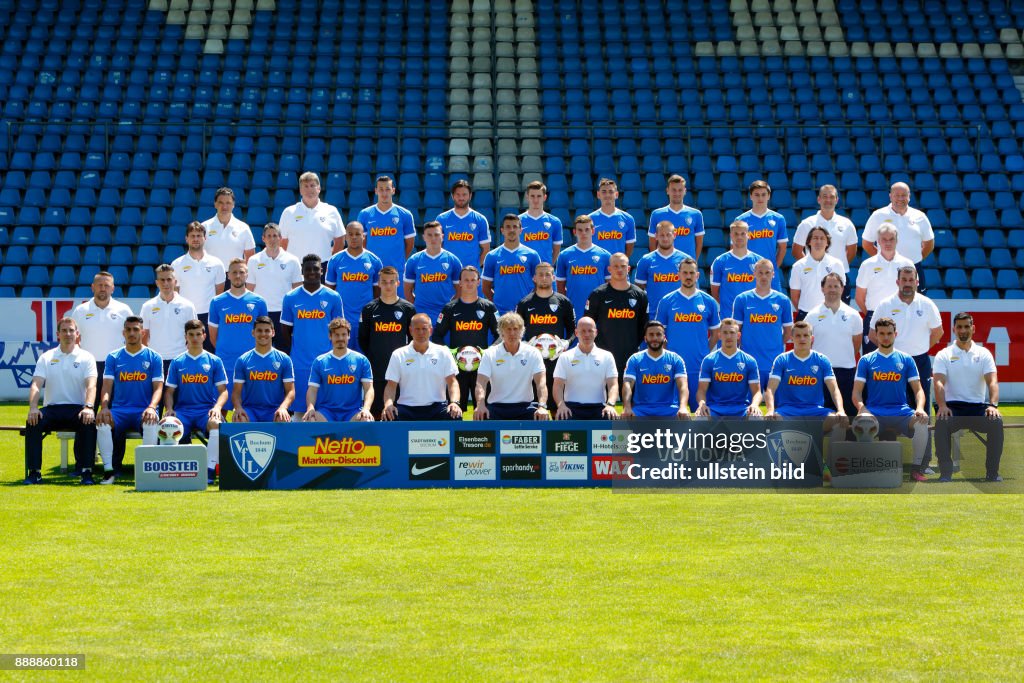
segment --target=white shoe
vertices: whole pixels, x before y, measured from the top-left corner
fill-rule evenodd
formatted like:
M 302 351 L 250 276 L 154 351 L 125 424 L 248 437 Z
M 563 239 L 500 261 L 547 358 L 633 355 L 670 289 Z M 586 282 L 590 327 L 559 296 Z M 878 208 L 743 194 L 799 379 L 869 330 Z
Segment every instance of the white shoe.
M 110 485 L 114 483 L 117 479 L 117 474 L 111 471 L 105 473 L 103 478 L 100 483 L 102 485 Z

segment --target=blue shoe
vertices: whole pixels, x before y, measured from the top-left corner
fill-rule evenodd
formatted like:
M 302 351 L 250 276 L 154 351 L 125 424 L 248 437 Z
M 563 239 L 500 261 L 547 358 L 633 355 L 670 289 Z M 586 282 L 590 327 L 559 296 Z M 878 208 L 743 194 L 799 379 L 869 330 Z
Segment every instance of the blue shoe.
M 950 476 L 939 476 L 941 477 L 937 480 L 941 483 L 947 483 L 952 482 L 952 477 Z
M 216 468 L 208 468 L 208 481 L 207 479 L 208 486 L 214 485 L 216 476 Z
M 86 471 L 82 473 L 80 481 L 80 485 L 94 485 L 95 483 L 91 471 Z
M 993 476 L 987 476 L 985 480 L 987 482 L 1002 482 L 1003 478 L 999 475 L 995 475 Z
M 31 471 L 24 481 L 25 485 L 31 485 L 40 484 L 42 481 L 41 473 L 38 471 Z

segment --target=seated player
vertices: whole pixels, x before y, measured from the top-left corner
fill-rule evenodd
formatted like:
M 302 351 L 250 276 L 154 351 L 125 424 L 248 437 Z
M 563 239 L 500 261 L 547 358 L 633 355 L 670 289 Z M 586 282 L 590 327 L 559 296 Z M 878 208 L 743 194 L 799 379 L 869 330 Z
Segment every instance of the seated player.
M 213 484 L 219 462 L 219 429 L 223 408 L 228 399 L 227 378 L 221 359 L 203 349 L 206 336 L 202 322 L 196 319 L 185 322 L 186 351 L 171 361 L 168 371 L 163 398 L 165 416 L 175 416 L 183 423 L 184 431 L 181 443 L 190 444 L 193 430 L 201 432 L 207 437 L 208 469 L 208 484 Z
M 761 400 L 760 380 L 756 359 L 739 348 L 740 330 L 739 323 L 733 318 L 724 318 L 721 323 L 720 331 L 721 347 L 704 358 L 701 364 L 697 397 L 698 404 L 696 415 L 703 417 L 761 417 L 759 406 Z
M 813 337 L 811 324 L 805 321 L 799 321 L 793 325 L 794 349 L 781 354 L 774 360 L 765 394 L 766 417 L 802 417 L 819 416 L 824 417 L 845 416 L 843 404 L 831 363 L 827 357 L 812 349 Z M 838 411 L 833 411 L 825 407 L 823 387 L 828 391 Z
M 679 355 L 665 348 L 666 341 L 664 325 L 658 321 L 650 321 L 645 325 L 644 338 L 648 349 L 633 354 L 628 360 L 624 375 L 622 396 L 623 406 L 622 418 L 644 417 L 689 418 L 687 373 L 684 362 Z
M 913 438 L 913 467 L 910 477 L 916 481 L 925 481 L 923 460 L 928 442 L 928 416 L 925 410 L 925 394 L 921 385 L 916 364 L 912 357 L 893 348 L 897 333 L 895 322 L 892 318 L 883 317 L 876 320 L 874 327 L 877 349 L 863 356 L 858 362 L 853 391 L 853 400 L 859 414 L 869 413 L 879 419 L 879 440 L 895 440 L 899 433 Z M 907 401 L 907 388 L 909 384 L 915 398 L 916 408 L 911 408 Z M 867 389 L 867 399 L 863 398 Z
M 157 445 L 158 411 L 164 381 L 162 360 L 159 354 L 142 344 L 143 320 L 136 316 L 126 317 L 123 329 L 125 346 L 109 354 L 105 362 L 99 414 L 97 418 L 97 441 L 105 472 L 101 484 L 108 485 L 115 483 L 123 465 L 127 432 L 142 431 L 144 445 Z
M 268 316 L 260 316 L 254 321 L 253 332 L 256 347 L 242 355 L 237 362 L 233 373 L 234 381 L 232 394 L 233 422 L 291 422 L 289 407 L 294 400 L 295 388 L 294 368 L 289 356 L 273 347 L 274 327 L 272 319 Z
M 335 318 L 329 324 L 329 335 L 333 350 L 317 357 L 311 370 L 306 396 L 307 410 L 301 420 L 308 422 L 374 421 L 370 408 L 374 400 L 373 377 L 369 361 L 363 354 L 347 348 L 351 333 L 351 323 L 342 318 Z

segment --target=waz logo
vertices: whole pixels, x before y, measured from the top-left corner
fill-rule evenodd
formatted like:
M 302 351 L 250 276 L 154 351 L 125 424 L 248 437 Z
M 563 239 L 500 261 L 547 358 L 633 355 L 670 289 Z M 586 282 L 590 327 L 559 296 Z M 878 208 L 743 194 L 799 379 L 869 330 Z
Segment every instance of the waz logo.
M 256 480 L 267 468 L 274 454 L 276 439 L 273 435 L 261 432 L 244 432 L 230 438 L 230 448 L 232 456 L 240 471 L 252 481 Z
M 811 436 L 803 432 L 792 430 L 785 430 L 768 435 L 767 443 L 768 451 L 773 464 L 780 467 L 786 458 L 795 465 L 800 465 L 806 460 L 812 449 L 812 441 Z

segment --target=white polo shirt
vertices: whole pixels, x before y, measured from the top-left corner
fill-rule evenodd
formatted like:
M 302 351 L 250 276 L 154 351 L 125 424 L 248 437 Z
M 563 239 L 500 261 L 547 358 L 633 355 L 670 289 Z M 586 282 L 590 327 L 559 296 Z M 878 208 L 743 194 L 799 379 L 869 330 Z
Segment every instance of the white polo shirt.
M 228 223 L 223 225 L 215 214 L 214 216 L 202 223 L 207 231 L 207 239 L 204 246 L 207 253 L 212 255 L 220 260 L 226 269 L 229 268 L 231 260 L 235 258 L 244 258 L 244 251 L 248 249 L 255 249 L 255 241 L 249 225 L 232 215 Z
M 309 208 L 301 201 L 284 209 L 279 224 L 282 239 L 288 239 L 288 251 L 300 260 L 309 253 L 317 254 L 323 262 L 328 261 L 332 254 L 334 239 L 344 235 L 344 225 L 337 209 L 323 201 L 319 201 L 315 207 Z
M 395 350 L 392 354 L 385 373 L 385 380 L 396 382 L 399 386 L 400 395 L 397 403 L 411 407 L 428 405 L 440 402 L 447 402 L 446 391 L 446 381 L 448 377 L 457 375 L 458 369 L 450 349 L 442 345 L 429 342 L 428 349 L 423 353 L 416 352 L 412 342 Z
M 994 358 L 989 350 L 972 341 L 969 349 L 965 351 L 954 343 L 939 352 L 934 358 L 933 373 L 946 375 L 945 392 L 946 401 L 959 401 L 976 404 L 987 403 L 989 398 L 984 375 L 997 372 Z
M 617 379 L 617 371 L 614 358 L 610 352 L 595 345 L 589 354 L 582 351 L 578 346 L 561 354 L 556 364 L 553 377 L 565 380 L 564 401 L 588 404 L 603 404 L 606 400 L 605 383 L 607 379 Z
M 859 339 L 863 334 L 863 319 L 855 309 L 841 301 L 835 313 L 823 302 L 808 312 L 804 320 L 812 326 L 813 340 L 812 349 L 826 356 L 831 362 L 834 368 L 855 369 L 856 362 L 852 339 L 856 335 Z
M 193 303 L 197 313 L 204 314 L 208 313 L 210 303 L 217 294 L 216 287 L 224 284 L 226 275 L 224 264 L 216 257 L 206 251 L 200 260 L 196 260 L 187 252 L 170 263 L 175 273 L 181 295 Z
M 488 400 L 488 404 L 499 404 L 529 402 L 534 401 L 533 386 L 533 378 L 535 374 L 545 372 L 541 354 L 537 349 L 524 342 L 520 343 L 518 351 L 514 354 L 510 353 L 503 342 L 488 348 L 484 351 L 477 374 L 485 376 L 490 380 L 491 390 Z
M 863 261 L 858 271 L 856 287 L 866 289 L 866 295 L 865 300 L 867 311 L 874 311 L 881 302 L 894 294 L 898 291 L 897 276 L 899 268 L 914 265 L 909 259 L 896 253 L 891 261 L 886 260 L 880 253 Z
M 76 344 L 68 354 L 63 353 L 59 346 L 44 352 L 37 361 L 33 376 L 44 379 L 44 405 L 85 405 L 85 383 L 88 377 L 96 378 L 98 374 L 94 356 Z
M 876 241 L 879 228 L 886 223 L 893 225 L 898 231 L 897 253 L 906 257 L 914 263 L 922 261 L 922 242 L 934 239 L 934 232 L 929 220 L 923 212 L 912 207 L 908 207 L 906 213 L 902 216 L 894 212 L 891 204 L 886 207 L 879 209 L 872 213 L 865 225 L 862 238 L 872 243 Z
M 147 346 L 157 353 L 165 360 L 170 360 L 185 352 L 186 348 L 184 325 L 187 321 L 196 318 L 196 310 L 192 302 L 176 292 L 170 303 L 161 299 L 159 295 L 145 302 L 140 310 L 144 329 L 149 331 L 150 337 Z
M 266 250 L 261 251 L 249 258 L 248 267 L 247 283 L 254 285 L 254 292 L 264 298 L 267 303 L 269 313 L 282 311 L 283 296 L 295 288 L 296 283 L 302 283 L 301 264 L 299 259 L 281 248 L 277 258 L 273 258 L 268 255 Z
M 843 264 L 840 260 L 826 252 L 820 261 L 815 260 L 809 253 L 802 258 L 796 261 L 791 270 L 789 285 L 791 290 L 796 289 L 800 291 L 799 310 L 808 311 L 824 301 L 824 295 L 821 288 L 821 280 L 830 273 L 837 273 L 845 284 L 847 279 Z
M 897 334 L 893 348 L 914 357 L 926 353 L 931 348 L 930 339 L 931 330 L 942 326 L 941 318 L 937 307 L 931 299 L 916 292 L 911 304 L 906 304 L 896 295 L 888 298 L 880 303 L 873 311 L 870 327 L 874 329 L 875 322 L 882 317 L 890 317 L 895 321 Z
M 822 227 L 831 235 L 831 243 L 827 253 L 840 260 L 844 267 L 844 272 L 849 272 L 850 268 L 847 258 L 847 247 L 858 244 L 855 225 L 849 219 L 836 213 L 831 220 L 825 220 L 820 211 L 815 214 L 804 219 L 798 226 L 793 239 L 794 244 L 806 247 L 807 237 L 811 229 L 815 227 Z
M 97 306 L 94 298 L 75 307 L 70 317 L 76 322 L 81 335 L 81 347 L 97 358 L 105 359 L 108 354 L 124 345 L 123 330 L 125 318 L 135 315 L 127 304 L 111 299 L 104 309 Z

